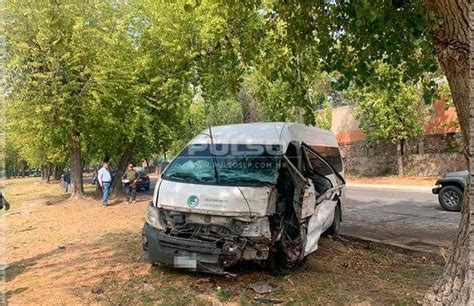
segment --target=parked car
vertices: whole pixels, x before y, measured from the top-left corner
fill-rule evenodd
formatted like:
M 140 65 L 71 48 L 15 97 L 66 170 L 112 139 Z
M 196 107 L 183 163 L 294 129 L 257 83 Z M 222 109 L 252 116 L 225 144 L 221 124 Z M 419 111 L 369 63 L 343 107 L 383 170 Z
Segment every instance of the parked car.
M 336 137 L 329 131 L 294 123 L 253 123 L 212 127 L 197 135 L 173 160 L 161 176 L 155 188 L 153 200 L 149 206 L 142 234 L 143 259 L 153 263 L 158 262 L 184 269 L 219 274 L 228 274 L 225 269 L 243 260 L 249 260 L 264 264 L 279 274 L 301 265 L 306 256 L 317 250 L 320 236 L 325 233 L 334 235 L 338 233 L 342 218 L 343 190 L 345 184 L 343 166 Z
M 445 210 L 452 211 L 461 211 L 464 189 L 466 188 L 468 176 L 468 171 L 461 171 L 459 172 L 453 172 L 445 174 L 442 178 L 438 179 L 436 182 L 437 187 L 432 189 L 433 194 L 438 194 L 438 199 L 440 204 Z
M 42 172 L 39 170 L 32 170 L 29 175 L 29 177 L 40 177 L 42 176 Z
M 143 172 L 138 172 L 138 177 L 136 183 L 136 187 L 137 191 L 141 191 L 141 190 L 145 191 L 149 191 L 150 187 L 150 179 L 148 175 L 147 175 Z

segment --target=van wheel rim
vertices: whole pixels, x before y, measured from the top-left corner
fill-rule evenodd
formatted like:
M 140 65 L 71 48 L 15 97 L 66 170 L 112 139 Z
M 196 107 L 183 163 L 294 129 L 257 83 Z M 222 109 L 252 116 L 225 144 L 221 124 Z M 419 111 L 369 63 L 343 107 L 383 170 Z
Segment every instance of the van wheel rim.
M 459 195 L 454 191 L 447 191 L 443 196 L 443 200 L 446 205 L 450 207 L 457 207 L 460 201 Z

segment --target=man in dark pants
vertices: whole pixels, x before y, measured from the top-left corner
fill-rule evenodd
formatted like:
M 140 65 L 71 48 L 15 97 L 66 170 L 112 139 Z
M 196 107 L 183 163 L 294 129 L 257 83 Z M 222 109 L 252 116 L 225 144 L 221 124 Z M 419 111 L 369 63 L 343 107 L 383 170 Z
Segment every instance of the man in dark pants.
M 65 173 L 63 175 L 63 181 L 66 194 L 68 191 L 69 193 L 71 181 L 71 174 L 69 169 L 66 169 Z
M 124 184 L 126 194 L 127 198 L 127 204 L 135 203 L 136 201 L 136 181 L 138 177 L 138 173 L 134 170 L 134 168 L 133 164 L 129 164 L 127 170 L 124 175 L 122 179 L 122 181 Z

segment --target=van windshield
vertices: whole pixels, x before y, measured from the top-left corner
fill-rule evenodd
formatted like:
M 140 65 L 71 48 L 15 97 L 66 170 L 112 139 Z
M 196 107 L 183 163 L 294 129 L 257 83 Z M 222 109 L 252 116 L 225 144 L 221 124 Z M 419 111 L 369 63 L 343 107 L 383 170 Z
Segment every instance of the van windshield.
M 257 186 L 272 185 L 276 183 L 282 155 L 282 149 L 280 145 L 230 144 L 215 144 L 212 146 L 209 144 L 192 144 L 185 148 L 174 160 L 163 175 L 163 178 L 166 179 L 188 183 L 211 184 L 238 186 Z

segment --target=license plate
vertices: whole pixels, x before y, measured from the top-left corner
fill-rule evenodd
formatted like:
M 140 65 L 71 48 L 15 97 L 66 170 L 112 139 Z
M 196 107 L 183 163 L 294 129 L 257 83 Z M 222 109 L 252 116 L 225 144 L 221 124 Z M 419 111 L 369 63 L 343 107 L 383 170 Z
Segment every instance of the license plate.
M 174 267 L 177 268 L 192 269 L 196 269 L 197 265 L 197 261 L 196 256 L 175 256 L 174 259 Z

